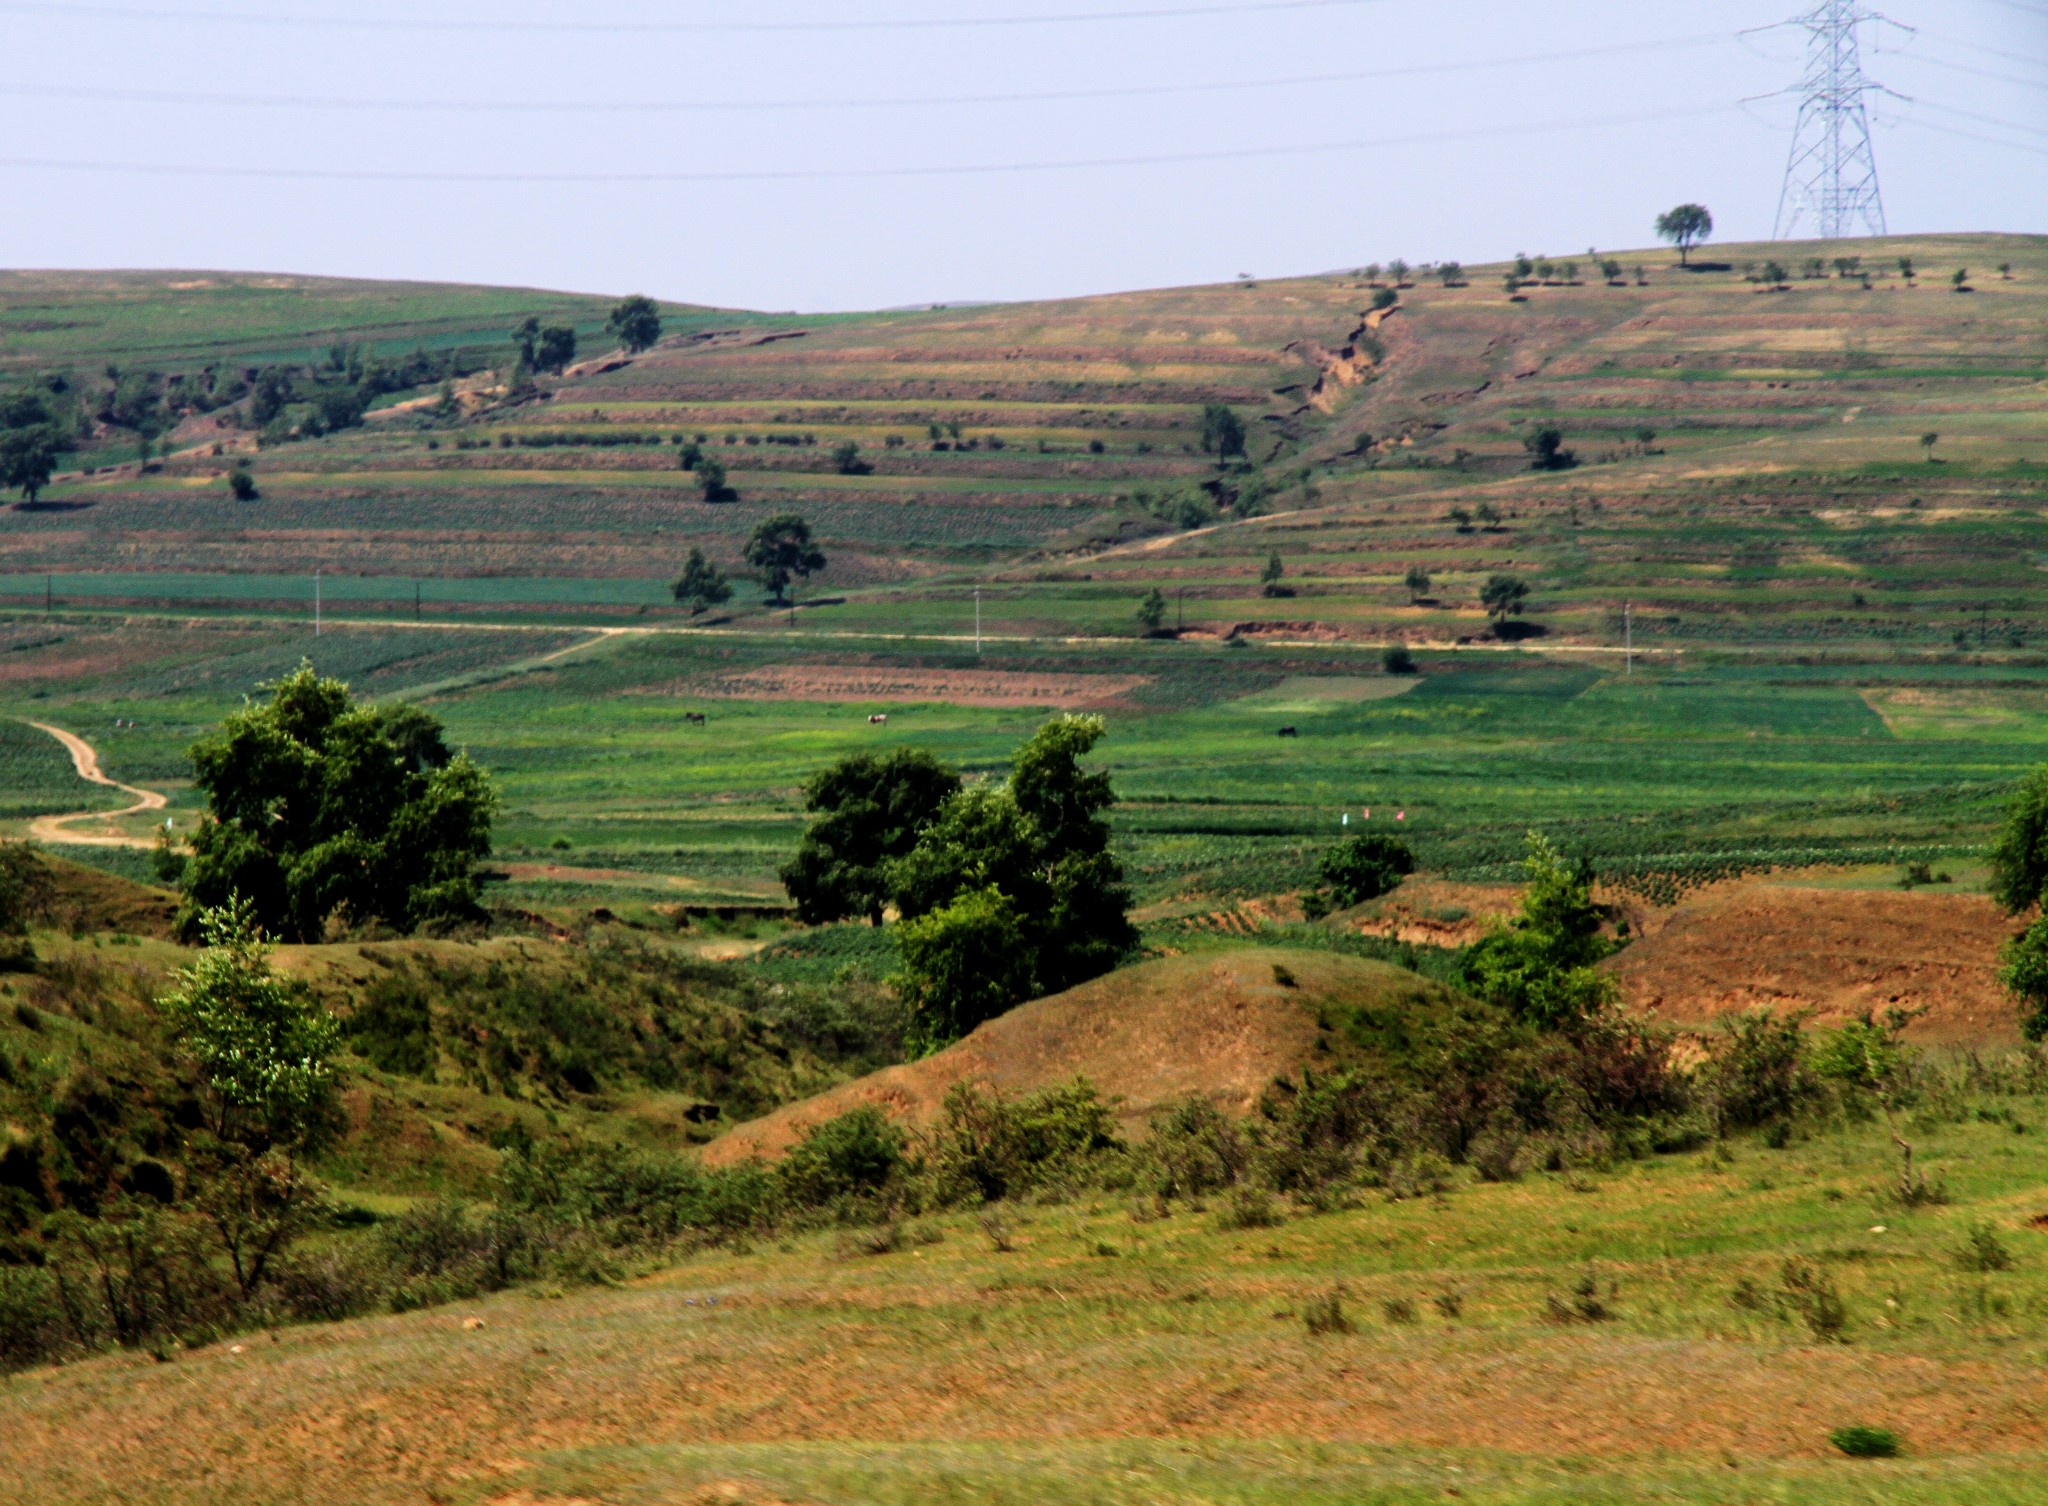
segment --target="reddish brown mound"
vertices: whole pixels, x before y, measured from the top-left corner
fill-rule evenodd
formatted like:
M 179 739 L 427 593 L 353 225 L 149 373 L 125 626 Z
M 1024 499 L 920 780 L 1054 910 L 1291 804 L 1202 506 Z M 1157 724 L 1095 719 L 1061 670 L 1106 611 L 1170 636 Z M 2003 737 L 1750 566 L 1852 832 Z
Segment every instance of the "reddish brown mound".
M 1667 913 L 1610 964 L 1628 1004 L 1676 1022 L 1701 1022 L 1750 1007 L 1815 1010 L 1818 1023 L 1835 1023 L 1868 1010 L 1904 1007 L 1928 1011 L 1908 1032 L 1923 1041 L 2000 1044 L 2017 1038 L 2014 1008 L 1996 983 L 1996 949 L 2015 927 L 1986 896 L 1924 889 L 1909 891 L 1795 888 L 1747 882 L 1718 888 Z
M 1356 1000 L 1409 996 L 1433 987 L 1403 970 L 1364 960 L 1317 952 L 1257 948 L 1226 953 L 1157 959 L 1021 1006 L 932 1057 L 876 1073 L 741 1126 L 708 1146 L 704 1155 L 715 1164 L 781 1154 L 819 1123 L 863 1105 L 878 1105 L 893 1119 L 915 1125 L 929 1123 L 954 1085 L 974 1079 L 1011 1093 L 1027 1092 L 1084 1075 L 1104 1094 L 1115 1099 L 1127 1132 L 1140 1131 L 1151 1112 L 1191 1094 L 1203 1094 L 1231 1112 L 1247 1112 L 1267 1083 L 1310 1062 L 1317 1040 L 1316 1003 L 1334 997 Z M 1294 977 L 1293 988 L 1275 981 L 1276 964 Z

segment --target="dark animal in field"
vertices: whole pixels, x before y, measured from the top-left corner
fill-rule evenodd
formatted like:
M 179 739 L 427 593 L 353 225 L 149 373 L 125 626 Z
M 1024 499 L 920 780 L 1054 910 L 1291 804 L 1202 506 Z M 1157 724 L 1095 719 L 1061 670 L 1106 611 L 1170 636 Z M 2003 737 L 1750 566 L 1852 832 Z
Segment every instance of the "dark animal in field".
M 691 724 L 701 726 L 706 724 L 706 714 L 698 712 L 684 712 L 684 720 Z
M 1298 737 L 1298 732 L 1296 727 L 1290 725 L 1279 728 L 1277 735 L 1286 738 Z

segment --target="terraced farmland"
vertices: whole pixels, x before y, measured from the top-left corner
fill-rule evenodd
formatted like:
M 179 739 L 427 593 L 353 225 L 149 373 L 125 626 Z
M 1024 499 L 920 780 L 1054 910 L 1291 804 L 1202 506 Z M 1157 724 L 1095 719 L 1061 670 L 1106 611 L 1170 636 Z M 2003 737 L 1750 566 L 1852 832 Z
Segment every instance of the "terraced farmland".
M 188 734 L 301 651 L 374 693 L 424 695 L 506 784 L 505 855 L 583 873 L 659 874 L 736 897 L 766 897 L 800 820 L 795 787 L 820 762 L 852 747 L 919 740 L 984 773 L 1062 698 L 1107 710 L 1133 869 L 1149 902 L 1192 905 L 1291 885 L 1344 810 L 1400 804 L 1433 865 L 1477 877 L 1500 867 L 1532 823 L 1556 830 L 1648 883 L 1781 857 L 1966 854 L 2039 736 L 2044 694 L 2040 562 L 2048 557 L 2048 244 L 2013 237 L 1863 242 L 1855 275 L 1799 276 L 1808 247 L 1728 248 L 1690 272 L 1645 256 L 1612 286 L 1583 264 L 1506 293 L 1499 267 L 1401 288 L 1392 314 L 1366 315 L 1377 291 L 1348 275 L 1026 305 L 815 318 L 678 311 L 656 350 L 593 358 L 528 399 L 445 420 L 415 409 L 254 456 L 261 501 L 234 503 L 207 451 L 53 487 L 45 508 L 0 512 L 0 596 L 21 609 L 20 635 L 64 640 L 9 656 L 10 705 L 34 695 L 157 729 L 110 752 L 122 777 L 175 777 Z M 692 545 L 731 567 L 757 521 L 785 509 L 809 518 L 833 560 L 793 614 L 764 609 L 744 586 L 729 609 L 692 622 L 668 603 L 664 585 Z M 1197 527 L 1152 503 L 1218 478 L 1267 496 Z M 1221 475 L 1199 432 L 1208 403 L 1229 404 L 1250 428 L 1250 469 Z M 115 618 L 171 607 L 213 620 L 213 649 Z M 725 463 L 737 500 L 709 502 L 677 456 L 692 441 Z M 1418 655 L 1421 687 L 1382 699 L 1381 647 L 1399 640 Z M 1530 587 L 1518 620 L 1490 624 L 1478 589 L 1501 572 Z M 1524 437 L 1555 424 L 1576 466 L 1532 471 Z M 366 624 L 316 640 L 305 630 L 316 569 L 329 615 Z M 1133 609 L 1155 587 L 1169 602 L 1162 636 L 1140 639 Z M 1793 268 L 1782 288 L 1744 276 L 1768 254 Z M 710 711 L 719 736 L 685 730 L 684 708 Z

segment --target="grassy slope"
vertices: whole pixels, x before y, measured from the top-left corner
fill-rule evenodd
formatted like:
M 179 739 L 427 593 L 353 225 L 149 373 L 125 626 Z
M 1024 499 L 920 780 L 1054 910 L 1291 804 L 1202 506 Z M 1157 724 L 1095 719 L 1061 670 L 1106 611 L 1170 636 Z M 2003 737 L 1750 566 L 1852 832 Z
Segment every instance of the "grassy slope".
M 1010 1213 L 1014 1250 L 994 1252 L 972 1217 L 937 1221 L 942 1240 L 878 1259 L 845 1257 L 829 1233 L 754 1251 L 708 1254 L 625 1287 L 319 1327 L 183 1355 L 167 1366 L 121 1356 L 0 1382 L 0 1501 L 355 1500 L 878 1503 L 926 1499 L 1219 1502 L 1476 1500 L 1489 1503 L 2038 1501 L 2046 1420 L 2037 1395 L 2048 1237 L 2023 1226 L 2039 1211 L 2041 1101 L 2020 1100 L 2021 1123 L 1953 1123 L 1914 1132 L 1958 1196 L 1953 1206 L 1905 1214 L 1873 1195 L 1895 1161 L 1880 1126 L 1770 1151 L 1751 1145 L 1503 1186 L 1463 1185 L 1445 1200 L 1379 1204 L 1233 1233 L 1183 1208 L 1162 1222 L 1111 1200 Z M 1801 1255 L 1838 1283 L 1849 1310 L 1847 1343 L 1815 1343 L 1800 1325 L 1730 1303 L 1738 1280 L 1773 1290 L 1787 1254 Z M 1857 1463 L 1831 1454 L 1827 1431 L 1853 1421 L 1898 1428 L 1910 1453 L 1895 1463 Z M 1988 1277 L 1959 1271 L 1951 1254 L 1977 1219 L 1994 1223 L 2019 1265 Z M 1612 1321 L 1558 1326 L 1542 1314 L 1590 1271 L 1612 1296 Z M 1302 1304 L 1338 1286 L 1358 1333 L 1319 1338 L 1304 1332 Z M 1413 1302 L 1415 1322 L 1390 1321 L 1382 1302 Z M 1434 1306 L 1445 1291 L 1463 1300 L 1456 1320 Z

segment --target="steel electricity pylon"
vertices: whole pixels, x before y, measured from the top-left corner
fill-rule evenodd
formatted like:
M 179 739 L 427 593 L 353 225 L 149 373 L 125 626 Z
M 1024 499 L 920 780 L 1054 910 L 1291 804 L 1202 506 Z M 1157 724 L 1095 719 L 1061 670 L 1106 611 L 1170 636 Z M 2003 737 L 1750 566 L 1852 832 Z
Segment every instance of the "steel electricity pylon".
M 1787 24 L 1804 29 L 1810 38 L 1801 82 L 1788 92 L 1799 95 L 1800 105 L 1774 229 L 1776 240 L 1800 236 L 1833 239 L 1856 235 L 1884 235 L 1886 225 L 1865 97 L 1872 92 L 1890 92 L 1865 78 L 1860 59 L 1859 30 L 1864 24 L 1886 20 L 1851 0 L 1825 0 Z

